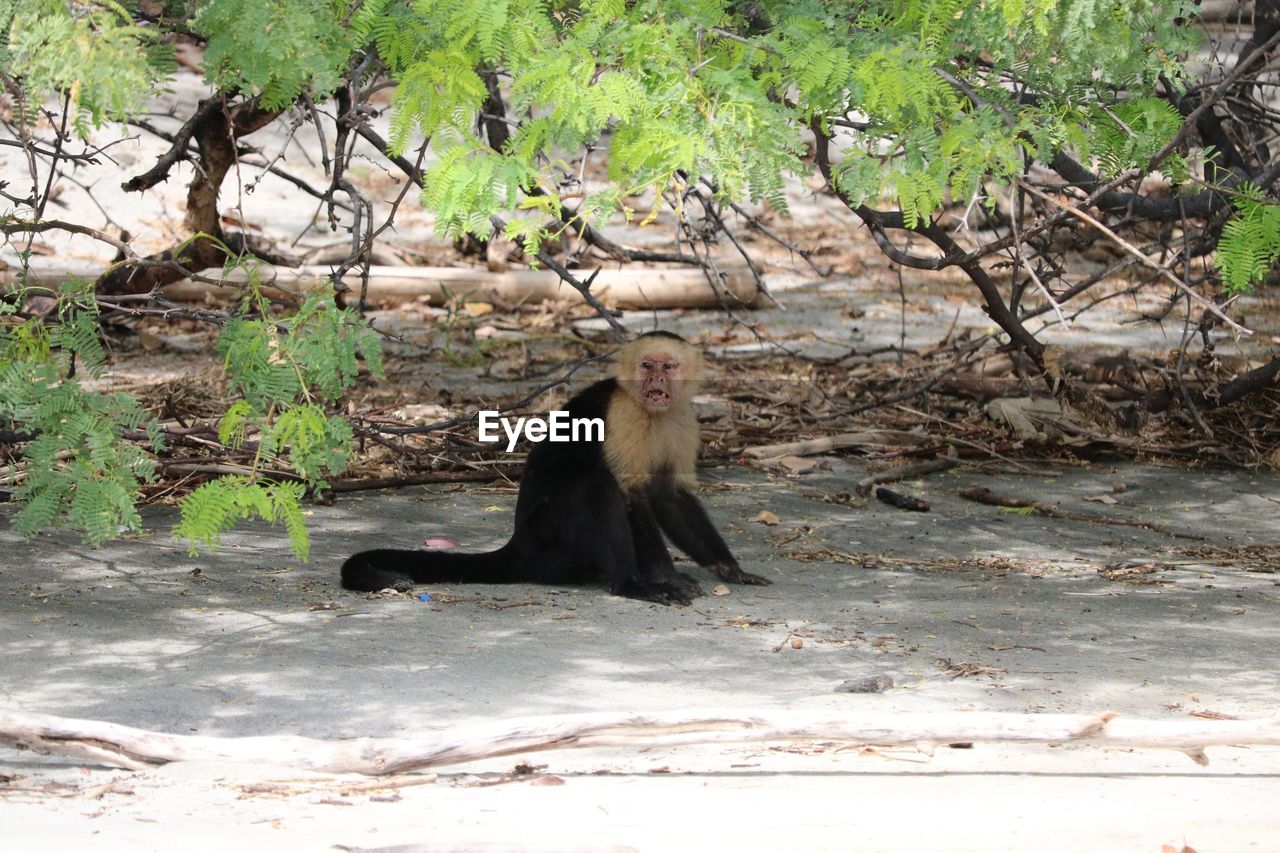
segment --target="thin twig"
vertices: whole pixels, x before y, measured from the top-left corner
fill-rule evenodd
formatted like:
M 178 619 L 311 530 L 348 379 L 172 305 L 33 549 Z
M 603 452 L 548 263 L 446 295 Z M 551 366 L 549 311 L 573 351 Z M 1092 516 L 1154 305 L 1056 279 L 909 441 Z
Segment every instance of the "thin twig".
M 1253 332 L 1230 318 L 1216 304 L 1197 293 L 1165 267 L 1144 254 L 1140 250 L 1095 218 L 1076 207 L 1062 202 L 1037 189 L 1026 182 L 1019 181 L 1018 186 L 1089 224 L 1145 265 L 1153 269 L 1173 284 L 1189 298 L 1214 315 L 1237 332 L 1244 335 L 1252 335 Z

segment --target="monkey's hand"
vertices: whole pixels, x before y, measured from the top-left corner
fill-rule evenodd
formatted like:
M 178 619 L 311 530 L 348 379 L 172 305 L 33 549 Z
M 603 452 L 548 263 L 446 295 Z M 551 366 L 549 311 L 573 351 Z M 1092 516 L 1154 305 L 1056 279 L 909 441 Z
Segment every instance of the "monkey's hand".
M 718 564 L 707 567 L 722 580 L 749 585 L 771 585 L 772 581 L 768 578 L 743 571 L 737 564 Z

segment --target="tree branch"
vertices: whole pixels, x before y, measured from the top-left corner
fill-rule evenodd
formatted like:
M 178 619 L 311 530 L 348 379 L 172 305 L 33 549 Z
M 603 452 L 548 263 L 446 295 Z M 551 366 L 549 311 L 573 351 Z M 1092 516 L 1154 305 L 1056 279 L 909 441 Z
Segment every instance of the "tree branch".
M 267 125 L 279 115 L 279 111 L 262 109 L 254 98 L 229 106 L 224 96 L 215 96 L 200 102 L 194 114 L 176 134 L 174 143 L 151 170 L 123 185 L 125 191 L 139 191 L 165 179 L 174 164 L 186 156 L 187 143 L 194 138 L 199 151 L 199 165 L 188 188 L 184 225 L 191 237 L 182 244 L 145 259 L 148 263 L 132 261 L 116 265 L 98 278 L 94 287 L 100 294 L 113 295 L 149 292 L 185 277 L 188 271 L 222 265 L 226 253 L 217 201 L 222 181 L 237 158 L 236 140 Z

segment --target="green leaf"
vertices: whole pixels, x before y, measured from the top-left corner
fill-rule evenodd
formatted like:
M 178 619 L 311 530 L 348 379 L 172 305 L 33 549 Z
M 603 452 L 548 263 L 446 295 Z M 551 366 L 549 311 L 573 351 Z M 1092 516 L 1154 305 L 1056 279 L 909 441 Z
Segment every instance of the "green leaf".
M 226 476 L 204 484 L 184 498 L 180 504 L 181 519 L 173 530 L 173 536 L 187 541 L 191 555 L 199 553 L 200 547 L 218 547 L 223 534 L 240 522 L 250 519 L 258 519 L 272 524 L 284 523 L 290 538 L 291 548 L 297 557 L 305 562 L 309 555 L 309 539 L 304 523 L 300 503 L 305 487 L 302 483 L 284 482 L 264 483 L 237 476 Z
M 192 21 L 193 29 L 207 37 L 204 60 L 208 82 L 222 90 L 239 90 L 260 95 L 263 108 L 281 110 L 305 93 L 320 101 L 336 89 L 357 42 L 357 32 L 343 26 L 349 4 L 340 0 L 207 0 Z

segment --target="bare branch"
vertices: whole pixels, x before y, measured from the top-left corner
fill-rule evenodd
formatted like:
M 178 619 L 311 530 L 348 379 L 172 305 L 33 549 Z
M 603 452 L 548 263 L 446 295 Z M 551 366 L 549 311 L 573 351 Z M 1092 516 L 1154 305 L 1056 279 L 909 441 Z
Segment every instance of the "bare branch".
M 1251 335 L 1251 331 L 1230 318 L 1215 304 L 1194 291 L 1165 267 L 1144 254 L 1137 248 L 1095 218 L 1074 206 L 1065 204 L 1020 180 L 1018 185 L 1026 191 L 1060 208 L 1090 225 L 1102 233 L 1110 240 L 1176 286 L 1191 300 L 1240 334 Z

